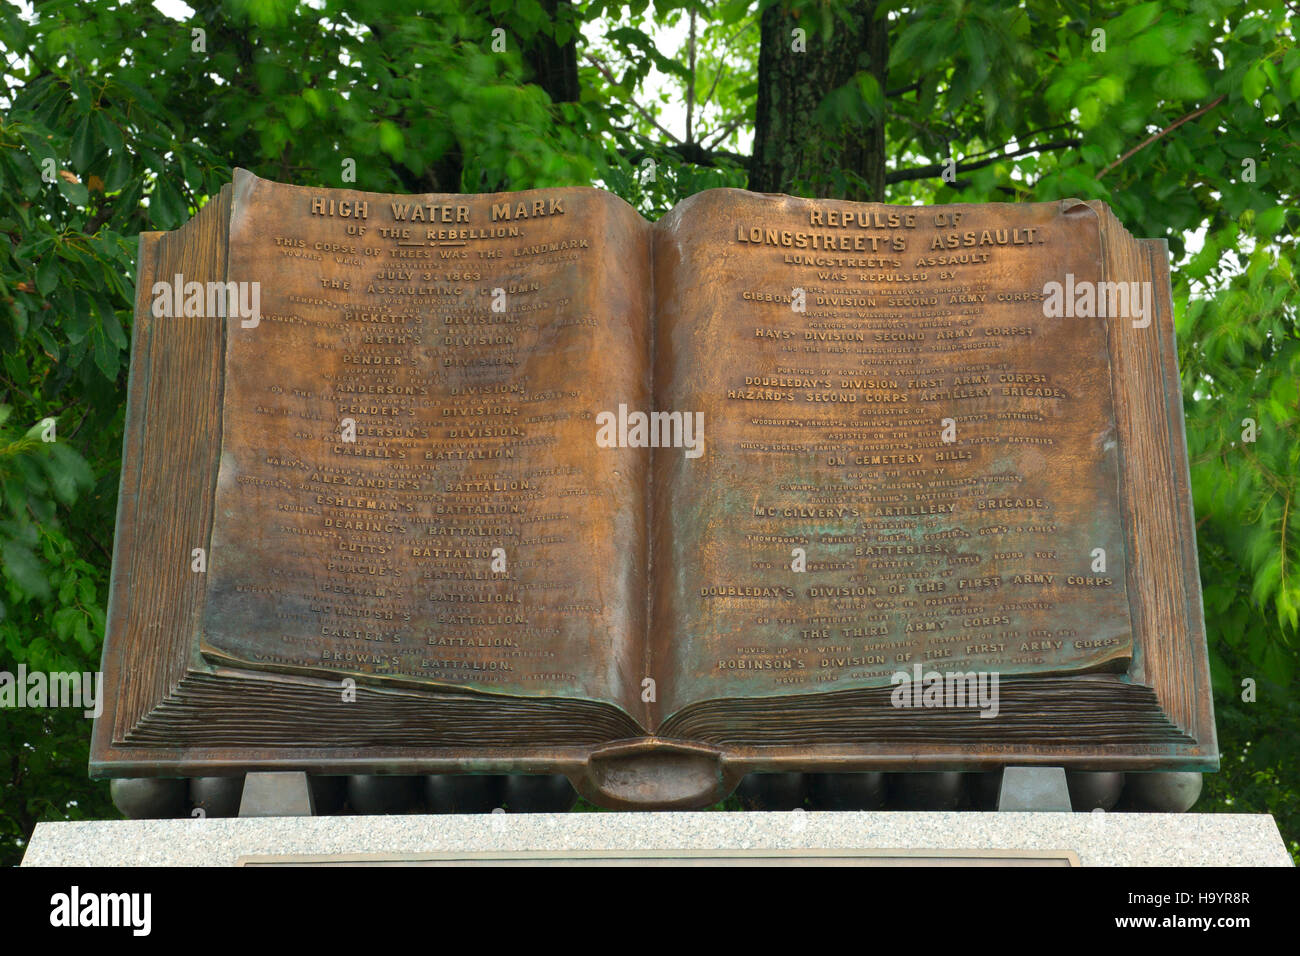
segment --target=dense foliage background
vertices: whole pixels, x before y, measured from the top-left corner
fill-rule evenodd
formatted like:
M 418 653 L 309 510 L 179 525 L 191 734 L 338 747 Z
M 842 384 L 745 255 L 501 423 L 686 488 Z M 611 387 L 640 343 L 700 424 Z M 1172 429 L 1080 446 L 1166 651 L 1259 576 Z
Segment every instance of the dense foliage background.
M 0 438 L 0 669 L 96 670 L 102 641 L 121 447 L 137 234 L 180 226 L 241 166 L 276 181 L 397 192 L 472 192 L 601 183 L 654 218 L 690 193 L 718 185 L 902 203 L 1105 198 L 1135 236 L 1167 238 L 1177 266 L 1173 281 L 1201 565 L 1223 762 L 1197 809 L 1274 813 L 1293 853 L 1300 852 L 1300 725 L 1294 688 L 1300 587 L 1297 294 L 1294 274 L 1300 176 L 1300 55 L 1294 47 L 1296 8 L 1266 0 L 892 2 L 681 2 L 616 4 L 554 0 L 300 2 L 273 0 L 147 4 L 89 0 L 39 0 L 28 10 L 0 3 Z M 115 816 L 105 785 L 85 778 L 90 723 L 73 710 L 0 711 L 0 862 L 15 862 L 35 820 Z M 40 422 L 56 419 L 57 442 L 40 441 Z

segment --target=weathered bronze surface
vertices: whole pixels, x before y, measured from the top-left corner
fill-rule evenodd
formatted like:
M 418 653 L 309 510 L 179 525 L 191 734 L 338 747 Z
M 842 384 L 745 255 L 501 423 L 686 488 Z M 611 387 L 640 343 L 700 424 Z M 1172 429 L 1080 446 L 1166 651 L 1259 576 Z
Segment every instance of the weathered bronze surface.
M 419 197 L 351 198 L 244 177 L 235 184 L 228 278 L 261 283 L 261 320 L 254 328 L 227 322 L 222 446 L 202 651 L 211 658 L 256 667 L 444 685 L 493 693 L 600 700 L 637 714 L 645 627 L 647 452 L 600 448 L 594 442 L 594 413 L 648 402 L 649 226 L 619 199 L 591 189 L 552 190 L 543 198 L 468 196 L 427 204 Z
M 809 693 L 886 684 L 900 666 L 1026 673 L 1078 671 L 1131 656 L 1105 320 L 1043 317 L 1043 285 L 1066 272 L 1080 285 L 1101 279 L 1099 228 L 1091 208 L 1053 205 L 894 211 L 715 191 L 682 205 L 658 228 L 659 360 L 656 409 L 704 416 L 708 452 L 695 459 L 672 447 L 655 451 L 656 601 L 646 673 L 662 687 L 651 722 L 703 699 Z M 255 328 L 228 322 L 222 449 L 202 650 L 211 657 L 250 666 L 427 681 L 491 692 L 594 698 L 637 712 L 644 638 L 646 454 L 597 446 L 593 421 L 601 410 L 646 409 L 647 319 L 645 227 L 613 198 L 573 189 L 531 204 L 472 197 L 442 204 L 332 200 L 308 190 L 248 179 L 235 194 L 228 277 L 262 284 L 262 319 Z M 1095 548 L 1107 553 L 1107 573 L 1090 572 Z M 795 547 L 811 566 L 792 571 Z
M 696 462 L 661 453 L 656 459 L 654 658 L 668 677 L 666 714 L 711 696 L 794 695 L 887 684 L 898 670 L 997 671 L 1005 676 L 1080 671 L 1126 661 L 1132 649 L 1118 491 L 1118 458 L 1105 319 L 1044 316 L 1044 285 L 1070 275 L 1079 286 L 1102 279 L 1097 215 L 1083 203 L 907 208 L 775 197 L 714 189 L 679 204 L 656 228 L 657 337 L 656 396 L 659 407 L 701 409 L 708 424 L 709 452 Z M 1089 571 L 1097 548 L 1108 556 L 1105 574 Z M 795 548 L 805 552 L 807 573 L 791 573 Z
M 484 196 L 394 196 L 273 184 L 239 170 L 233 185 L 178 234 L 143 236 L 126 455 L 105 668 L 110 707 L 97 726 L 92 770 L 115 774 L 301 769 L 330 773 L 567 773 L 581 794 L 609 806 L 694 806 L 718 798 L 751 771 L 957 770 L 1014 762 L 1098 769 L 1214 766 L 1214 741 L 1163 246 L 1131 238 L 1101 203 L 894 207 L 711 190 L 686 200 L 655 226 L 602 190 L 564 189 Z M 145 289 L 181 270 L 201 279 L 259 284 L 259 317 L 151 318 Z M 1001 676 L 999 717 L 981 720 L 975 708 L 899 709 L 890 705 L 892 674 L 993 671 Z M 1147 282 L 1147 319 L 1045 310 L 1048 283 L 1070 290 L 1105 281 Z M 675 414 L 677 444 L 650 448 L 637 414 Z M 183 429 L 161 394 L 189 412 L 179 450 L 158 437 Z M 184 573 L 194 541 L 207 545 L 207 573 Z

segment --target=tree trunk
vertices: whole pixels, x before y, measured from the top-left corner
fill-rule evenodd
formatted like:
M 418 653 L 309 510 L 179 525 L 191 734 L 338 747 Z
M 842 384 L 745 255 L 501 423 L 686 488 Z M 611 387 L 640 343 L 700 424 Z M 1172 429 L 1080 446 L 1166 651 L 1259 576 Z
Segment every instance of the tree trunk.
M 535 80 L 554 102 L 577 102 L 580 94 L 577 64 L 576 37 L 572 37 L 562 46 L 555 43 L 553 39 L 539 33 L 523 48 L 523 58 L 533 71 Z M 577 22 L 570 0 L 541 0 L 541 5 L 551 24 L 562 23 L 573 25 Z
M 863 113 L 852 121 L 817 121 L 813 117 L 826 95 L 850 82 L 859 70 L 870 71 L 884 91 L 888 53 L 888 22 L 875 20 L 876 0 L 856 0 L 845 7 L 849 24 L 835 16 L 829 37 L 824 35 L 820 23 L 794 16 L 787 1 L 770 6 L 762 13 L 754 148 L 751 160 L 749 188 L 754 191 L 862 201 L 883 201 L 885 194 L 884 124 Z M 806 30 L 806 52 L 795 50 L 795 28 Z

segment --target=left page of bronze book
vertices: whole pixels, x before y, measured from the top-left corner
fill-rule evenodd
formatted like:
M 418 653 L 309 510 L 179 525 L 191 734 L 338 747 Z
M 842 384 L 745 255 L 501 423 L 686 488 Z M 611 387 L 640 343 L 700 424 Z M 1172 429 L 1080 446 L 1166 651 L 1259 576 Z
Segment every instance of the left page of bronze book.
M 246 295 L 227 315 L 222 441 L 201 650 L 209 660 L 243 667 L 496 694 L 599 700 L 638 712 L 645 622 L 647 454 L 644 449 L 597 447 L 594 418 L 622 403 L 644 408 L 649 398 L 650 227 L 629 205 L 599 189 L 569 188 L 483 195 L 391 195 L 278 184 L 236 170 L 229 246 L 228 295 Z

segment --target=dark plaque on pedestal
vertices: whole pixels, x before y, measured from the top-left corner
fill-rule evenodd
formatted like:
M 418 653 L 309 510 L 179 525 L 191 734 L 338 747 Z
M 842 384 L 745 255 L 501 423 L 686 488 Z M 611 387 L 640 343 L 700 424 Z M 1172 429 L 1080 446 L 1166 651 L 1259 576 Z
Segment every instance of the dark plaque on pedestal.
M 106 710 L 96 724 L 90 769 L 98 776 L 196 775 L 293 769 L 325 773 L 564 773 L 587 798 L 612 807 L 690 807 L 713 802 L 755 771 L 977 770 L 1013 763 L 1095 770 L 1217 768 L 1165 244 L 1131 238 L 1102 202 L 903 207 L 711 190 L 687 199 L 655 225 L 603 190 L 574 187 L 509 194 L 397 196 L 276 184 L 240 171 L 183 229 L 142 235 L 127 428 L 105 663 Z

